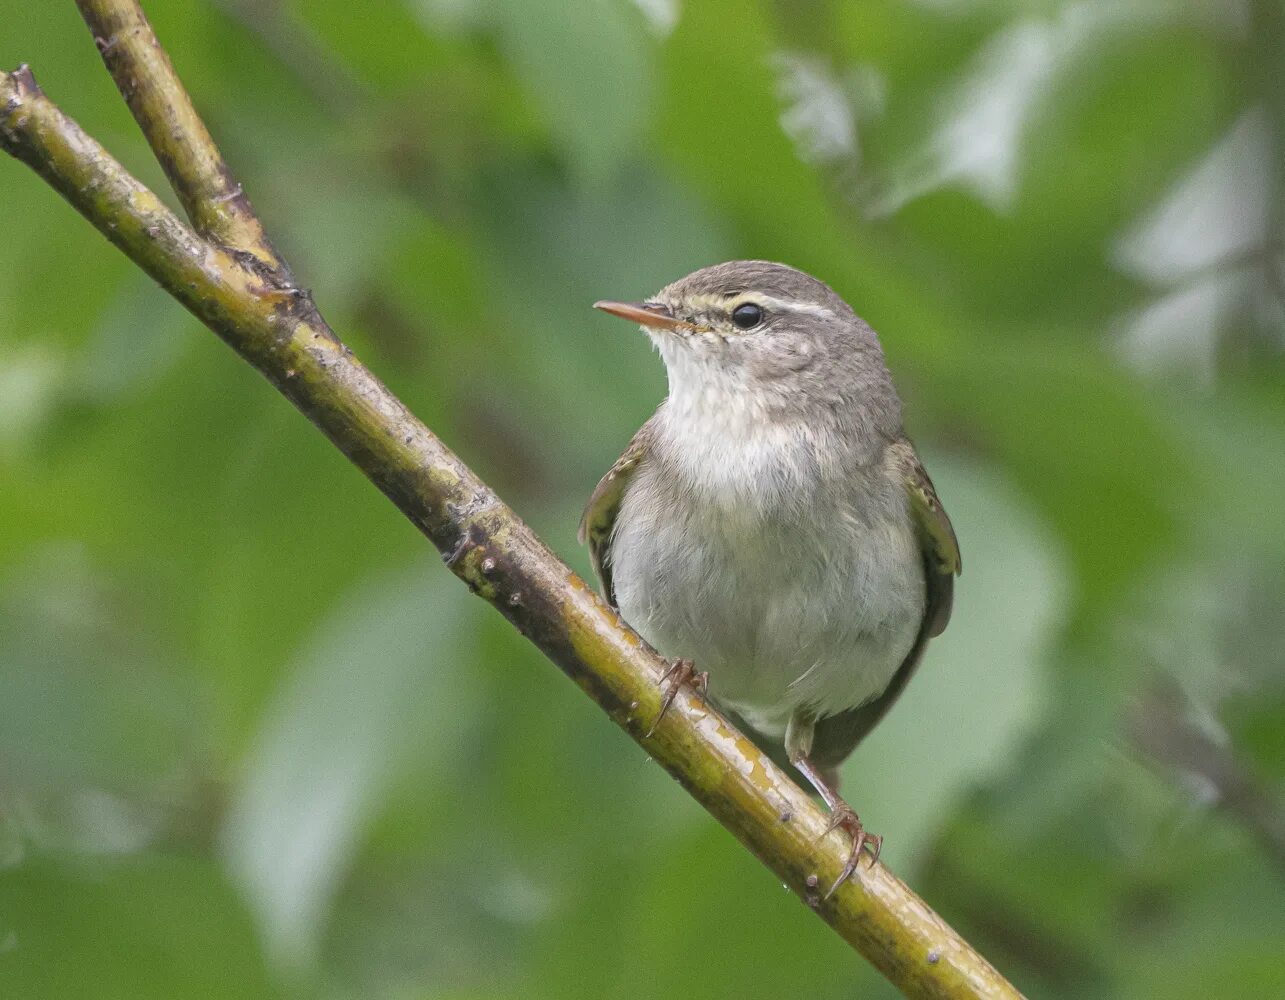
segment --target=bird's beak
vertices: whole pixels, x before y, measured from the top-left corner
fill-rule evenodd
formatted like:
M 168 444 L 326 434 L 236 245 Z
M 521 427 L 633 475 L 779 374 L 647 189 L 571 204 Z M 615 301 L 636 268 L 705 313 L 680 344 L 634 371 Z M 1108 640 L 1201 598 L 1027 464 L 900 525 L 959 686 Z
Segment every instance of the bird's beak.
M 670 330 L 692 332 L 701 329 L 694 324 L 674 317 L 670 309 L 662 304 L 649 302 L 639 303 L 626 303 L 604 300 L 594 303 L 594 308 L 647 327 Z

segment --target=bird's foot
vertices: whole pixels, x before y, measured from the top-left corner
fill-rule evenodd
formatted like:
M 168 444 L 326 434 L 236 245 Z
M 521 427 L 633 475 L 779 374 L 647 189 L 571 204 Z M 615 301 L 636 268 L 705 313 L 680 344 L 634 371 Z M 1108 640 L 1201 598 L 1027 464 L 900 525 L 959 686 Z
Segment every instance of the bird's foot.
M 659 712 L 646 734 L 648 738 L 652 735 L 668 711 L 682 686 L 689 685 L 700 693 L 703 698 L 707 696 L 709 680 L 707 671 L 696 671 L 693 661 L 686 659 L 673 660 L 661 678 L 660 685 L 664 690 Z
M 864 849 L 869 851 L 871 868 L 878 859 L 883 841 L 882 836 L 867 832 L 853 809 L 840 799 L 831 809 L 831 817 L 825 831 L 825 835 L 836 829 L 842 829 L 852 837 L 852 849 L 843 869 L 824 897 L 828 899 L 838 888 L 854 874 L 860 861 Z
M 883 840 L 881 836 L 868 833 L 855 812 L 838 794 L 838 776 L 832 765 L 829 769 L 817 766 L 810 757 L 814 733 L 815 719 L 806 715 L 794 715 L 786 731 L 785 742 L 790 761 L 823 800 L 832 815 L 822 837 L 836 829 L 842 829 L 852 837 L 852 849 L 843 868 L 824 898 L 828 898 L 856 872 L 864 848 L 869 851 L 871 868 L 878 859 Z

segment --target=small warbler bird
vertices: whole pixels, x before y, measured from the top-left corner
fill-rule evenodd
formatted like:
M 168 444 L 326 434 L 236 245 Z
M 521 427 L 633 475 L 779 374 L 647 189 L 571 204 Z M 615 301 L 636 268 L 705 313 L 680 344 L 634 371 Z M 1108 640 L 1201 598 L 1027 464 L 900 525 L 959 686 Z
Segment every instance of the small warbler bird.
M 854 872 L 865 846 L 876 861 L 882 838 L 869 834 L 838 792 L 836 768 L 889 710 L 916 668 L 928 641 L 946 628 L 961 560 L 953 528 L 902 425 L 901 404 L 875 333 L 828 285 L 792 267 L 763 261 L 733 261 L 697 270 L 639 304 L 599 301 L 596 308 L 642 325 L 667 367 L 669 394 L 593 492 L 580 526 L 605 598 L 655 650 L 671 660 L 658 723 L 683 683 L 694 682 L 731 716 L 767 754 L 798 769 L 830 808 L 830 829 L 842 828 L 852 836 L 852 852 L 831 893 Z

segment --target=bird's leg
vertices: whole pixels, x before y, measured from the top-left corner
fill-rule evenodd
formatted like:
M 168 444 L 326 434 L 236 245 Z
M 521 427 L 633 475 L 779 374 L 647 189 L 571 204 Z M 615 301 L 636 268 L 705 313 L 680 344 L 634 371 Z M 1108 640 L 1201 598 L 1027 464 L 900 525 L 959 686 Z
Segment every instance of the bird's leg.
M 832 816 L 825 832 L 841 828 L 852 837 L 852 849 L 844 868 L 826 894 L 826 899 L 854 874 L 864 849 L 869 848 L 872 866 L 878 858 L 882 844 L 882 836 L 867 833 L 856 813 L 837 793 L 837 776 L 816 766 L 810 758 L 816 719 L 802 713 L 794 713 L 788 722 L 785 738 L 785 745 L 789 761 L 808 781 L 824 801 Z
M 677 659 L 672 661 L 660 680 L 660 685 L 664 690 L 659 712 L 645 736 L 649 737 L 653 734 L 676 698 L 678 691 L 683 685 L 688 684 L 699 691 L 703 698 L 707 696 L 709 680 L 707 672 L 696 670 L 692 661 L 688 659 Z

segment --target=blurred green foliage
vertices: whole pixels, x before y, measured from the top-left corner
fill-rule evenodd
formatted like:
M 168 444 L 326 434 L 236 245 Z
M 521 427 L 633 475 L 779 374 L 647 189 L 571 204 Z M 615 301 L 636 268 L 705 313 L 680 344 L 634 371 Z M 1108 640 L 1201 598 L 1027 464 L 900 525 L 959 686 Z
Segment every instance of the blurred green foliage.
M 1285 996 L 1285 329 L 1283 13 L 1272 0 L 988 0 L 709 2 L 705 0 L 150 0 L 145 9 L 277 242 L 353 347 L 565 557 L 587 572 L 573 535 L 581 501 L 664 392 L 663 372 L 642 338 L 588 310 L 596 297 L 639 297 L 695 267 L 740 255 L 785 260 L 827 279 L 881 332 L 916 434 L 959 532 L 966 562 L 954 621 L 896 711 L 846 766 L 845 787 L 899 872 L 1033 997 Z M 883 997 L 885 985 L 501 621 L 446 575 L 415 531 L 284 402 L 15 162 L 0 163 L 0 993 L 0 997 Z M 48 93 L 158 191 L 164 186 L 70 3 L 0 1 L 0 64 L 31 63 Z

